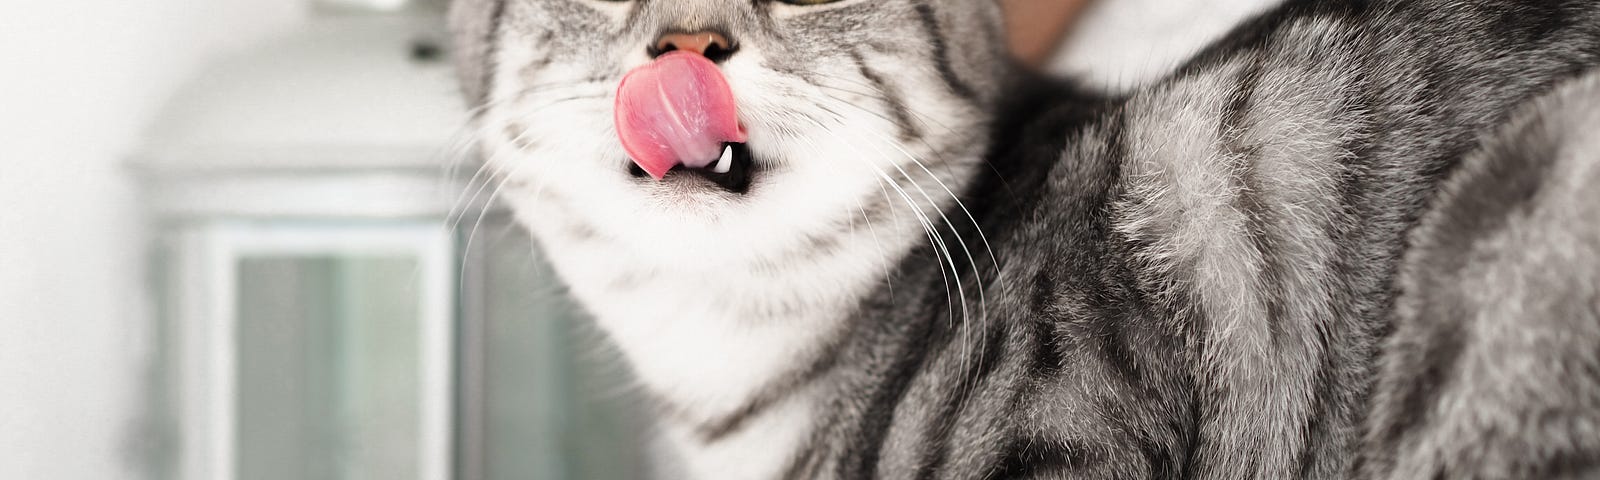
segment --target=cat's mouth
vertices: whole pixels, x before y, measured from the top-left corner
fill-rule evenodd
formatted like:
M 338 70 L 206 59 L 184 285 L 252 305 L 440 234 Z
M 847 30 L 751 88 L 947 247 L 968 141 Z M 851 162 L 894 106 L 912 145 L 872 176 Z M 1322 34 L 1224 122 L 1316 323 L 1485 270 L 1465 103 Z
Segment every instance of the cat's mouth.
M 746 144 L 729 142 L 723 144 L 723 152 L 718 160 L 703 167 L 690 167 L 680 163 L 673 167 L 662 180 L 666 182 L 693 182 L 706 183 L 731 193 L 743 195 L 748 192 L 756 167 L 749 148 Z M 629 172 L 634 178 L 647 179 L 651 176 L 636 163 L 629 163 Z

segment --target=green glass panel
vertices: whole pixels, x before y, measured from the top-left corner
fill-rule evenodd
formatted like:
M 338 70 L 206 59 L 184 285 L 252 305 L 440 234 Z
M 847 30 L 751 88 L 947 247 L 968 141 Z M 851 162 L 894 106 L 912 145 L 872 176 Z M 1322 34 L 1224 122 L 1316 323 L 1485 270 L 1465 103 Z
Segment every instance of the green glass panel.
M 470 353 L 482 356 L 484 384 L 477 407 L 482 409 L 483 423 L 480 479 L 487 480 L 635 480 L 652 478 L 645 448 L 650 430 L 630 375 L 603 335 L 566 294 L 566 289 L 519 228 L 481 228 L 470 253 L 476 260 L 466 273 L 477 280 L 483 317 L 481 350 Z
M 241 258 L 238 271 L 236 478 L 243 480 L 275 480 L 289 478 L 312 480 L 417 479 L 421 398 L 417 260 L 403 257 L 277 256 Z

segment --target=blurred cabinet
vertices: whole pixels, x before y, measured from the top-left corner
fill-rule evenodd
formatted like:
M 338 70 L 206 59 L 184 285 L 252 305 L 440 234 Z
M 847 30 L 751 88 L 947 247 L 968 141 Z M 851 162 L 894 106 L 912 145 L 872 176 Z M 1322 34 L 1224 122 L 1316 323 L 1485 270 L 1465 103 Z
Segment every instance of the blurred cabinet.
M 475 174 L 464 145 L 466 114 L 441 51 L 437 7 L 378 16 L 339 10 L 311 20 L 302 31 L 214 63 L 173 99 L 132 165 L 140 174 L 154 248 L 151 271 L 162 348 L 149 369 L 148 414 L 137 435 L 146 478 L 190 480 L 615 480 L 649 478 L 643 447 L 648 432 L 622 369 L 543 263 L 525 234 L 492 205 L 493 176 Z
M 315 225 L 294 221 L 219 221 L 190 224 L 175 231 L 172 303 L 181 332 L 180 357 L 183 471 L 185 478 L 260 480 L 283 478 L 433 480 L 451 479 L 454 349 L 453 241 L 437 222 L 379 222 L 350 225 Z
M 151 469 L 150 478 L 194 480 L 448 480 L 616 480 L 649 478 L 647 421 L 639 411 L 626 371 L 521 230 L 504 211 L 486 206 L 479 186 L 430 167 L 325 169 L 146 170 L 147 201 L 155 207 L 156 267 L 165 355 L 158 361 L 153 417 L 164 418 L 171 449 Z

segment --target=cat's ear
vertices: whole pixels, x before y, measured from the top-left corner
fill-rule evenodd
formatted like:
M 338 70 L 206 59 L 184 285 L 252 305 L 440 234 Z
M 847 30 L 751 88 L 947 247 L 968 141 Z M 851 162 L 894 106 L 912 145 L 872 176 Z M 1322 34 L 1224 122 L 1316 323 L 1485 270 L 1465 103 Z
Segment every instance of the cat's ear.
M 453 54 L 457 73 L 463 92 L 472 106 L 482 105 L 487 100 L 489 84 L 488 80 L 491 68 L 489 56 L 492 52 L 499 21 L 507 0 L 452 0 L 448 19 L 453 45 Z

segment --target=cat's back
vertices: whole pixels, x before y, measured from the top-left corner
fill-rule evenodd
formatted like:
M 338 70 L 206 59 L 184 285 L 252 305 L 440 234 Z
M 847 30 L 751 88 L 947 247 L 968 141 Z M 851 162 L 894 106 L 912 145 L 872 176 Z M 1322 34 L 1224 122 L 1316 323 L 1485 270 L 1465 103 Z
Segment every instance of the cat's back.
M 1084 398 L 1085 375 L 1128 388 L 1100 391 L 1081 403 L 1104 404 L 1095 413 L 1120 428 L 1093 429 L 1094 422 L 1060 420 L 1060 426 L 1099 433 L 1073 441 L 1095 445 L 1134 445 L 1162 455 L 1144 457 L 1144 472 L 1181 472 L 1195 478 L 1337 478 L 1347 473 L 1367 409 L 1375 361 L 1383 355 L 1381 341 L 1389 331 L 1398 267 L 1407 248 L 1406 234 L 1423 214 L 1442 180 L 1519 106 L 1600 63 L 1600 2 L 1298 1 L 1263 16 L 1206 51 L 1169 78 L 1109 107 L 1098 120 L 1072 126 L 1031 202 L 1039 204 L 1003 226 L 1001 236 L 1029 247 L 999 260 L 1013 268 L 1002 278 L 1027 279 L 1053 290 L 1035 312 L 1059 323 L 1055 333 L 1066 358 L 1092 357 L 1065 381 L 1040 391 L 1039 398 Z M 1081 415 L 1042 400 L 1030 419 Z M 1112 431 L 1130 426 L 1139 433 L 1122 440 Z
M 1595 71 L 1521 107 L 1448 177 L 1410 238 L 1410 246 L 1400 273 L 1392 334 L 1386 340 L 1364 443 L 1363 475 L 1372 478 L 1586 478 L 1600 473 L 1600 189 L 1600 136 L 1600 73 Z

